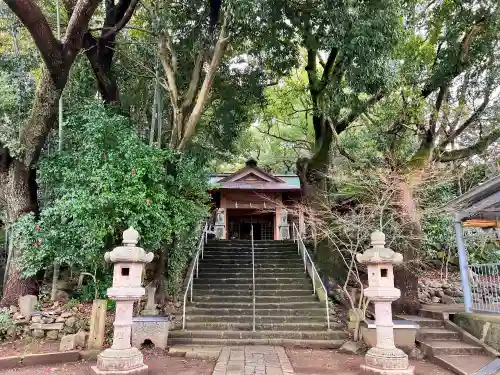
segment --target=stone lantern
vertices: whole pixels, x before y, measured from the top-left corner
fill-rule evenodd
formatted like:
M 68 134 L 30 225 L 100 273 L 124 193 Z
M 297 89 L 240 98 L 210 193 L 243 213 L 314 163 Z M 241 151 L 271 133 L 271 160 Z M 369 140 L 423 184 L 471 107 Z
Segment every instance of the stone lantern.
M 385 247 L 385 234 L 379 231 L 374 231 L 371 236 L 371 247 L 362 254 L 357 254 L 357 261 L 367 265 L 369 287 L 365 289 L 364 293 L 375 306 L 376 346 L 368 350 L 365 357 L 365 364 L 361 366 L 361 374 L 407 375 L 414 374 L 414 367 L 409 365 L 408 357 L 402 350 L 395 347 L 392 316 L 392 302 L 400 298 L 400 290 L 394 287 L 394 281 L 393 264 L 401 264 L 404 256 Z
M 141 247 L 136 247 L 139 237 L 138 233 L 134 228 L 130 228 L 123 233 L 123 246 L 116 247 L 113 251 L 105 253 L 105 261 L 114 263 L 113 286 L 107 290 L 108 297 L 116 301 L 116 315 L 114 323 L 113 345 L 98 355 L 97 365 L 92 367 L 92 374 L 118 375 L 125 374 L 135 375 L 148 373 L 148 366 L 143 363 L 143 355 L 138 349 L 131 346 L 131 331 L 134 302 L 145 294 L 145 290 L 142 286 L 142 277 L 144 265 L 152 261 L 154 257 L 153 253 L 146 253 Z

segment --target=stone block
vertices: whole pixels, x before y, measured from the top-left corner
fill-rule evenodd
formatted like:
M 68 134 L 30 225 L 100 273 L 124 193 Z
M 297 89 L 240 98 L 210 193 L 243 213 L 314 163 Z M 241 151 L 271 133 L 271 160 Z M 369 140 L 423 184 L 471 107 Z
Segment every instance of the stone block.
M 338 350 L 339 352 L 349 354 L 360 354 L 366 351 L 366 347 L 362 341 L 354 342 L 356 341 L 346 341 Z
M 18 303 L 19 301 L 19 308 L 22 315 L 26 317 L 30 318 L 32 314 L 36 311 L 36 307 L 38 303 L 38 299 L 37 296 L 31 295 L 20 296 Z
M 150 340 L 157 348 L 165 349 L 167 347 L 168 333 L 170 327 L 170 323 L 167 317 L 137 317 L 133 318 L 132 333 L 132 346 L 139 349 L 146 340 Z
M 45 331 L 40 329 L 37 329 L 33 330 L 32 336 L 35 338 L 44 338 L 45 336 Z
M 53 330 L 58 330 L 58 331 L 63 329 L 64 325 L 63 323 L 53 323 L 49 324 L 37 323 L 33 323 L 30 325 L 30 329 L 39 330 L 44 330 L 48 331 Z
M 51 330 L 47 332 L 46 336 L 47 340 L 53 341 L 57 341 L 58 340 L 59 330 Z
M 75 336 L 75 343 L 77 347 L 83 348 L 87 345 L 86 344 L 88 337 L 88 333 L 82 330 L 79 330 Z
M 69 317 L 65 322 L 65 326 L 69 328 L 74 328 L 76 325 L 77 321 L 76 317 L 72 316 L 73 317 Z
M 62 351 L 60 352 L 75 350 L 76 348 L 76 335 L 66 335 L 61 339 L 59 351 Z

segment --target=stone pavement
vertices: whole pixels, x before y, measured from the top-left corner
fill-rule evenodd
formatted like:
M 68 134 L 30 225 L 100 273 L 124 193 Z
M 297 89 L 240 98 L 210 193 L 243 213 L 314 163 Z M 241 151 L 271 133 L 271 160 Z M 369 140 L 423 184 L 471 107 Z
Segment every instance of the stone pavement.
M 293 375 L 295 374 L 289 359 L 283 347 L 269 346 L 241 346 L 237 347 L 224 347 L 222 350 L 213 372 L 213 375 Z

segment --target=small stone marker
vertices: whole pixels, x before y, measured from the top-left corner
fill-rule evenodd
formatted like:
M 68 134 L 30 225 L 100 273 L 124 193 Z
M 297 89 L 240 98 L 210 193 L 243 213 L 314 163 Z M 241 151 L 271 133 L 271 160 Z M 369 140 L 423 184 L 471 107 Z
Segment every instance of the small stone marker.
M 37 296 L 31 295 L 26 295 L 20 297 L 18 302 L 20 311 L 23 316 L 29 319 L 36 310 L 36 305 L 37 307 L 38 301 Z
M 59 351 L 63 352 L 66 351 L 71 351 L 76 349 L 76 334 L 71 334 L 73 335 L 67 335 L 63 336 L 61 340 L 60 345 Z
M 114 263 L 113 284 L 107 291 L 107 296 L 116 301 L 116 315 L 114 323 L 114 331 L 112 347 L 105 350 L 98 355 L 97 365 L 92 367 L 92 374 L 99 375 L 146 375 L 149 367 L 143 363 L 143 354 L 138 349 L 131 346 L 131 331 L 134 302 L 144 295 L 145 291 L 142 285 L 142 276 L 144 264 L 149 263 L 153 260 L 153 253 L 146 253 L 141 247 L 136 247 L 139 237 L 138 232 L 131 227 L 123 233 L 123 246 L 116 247 L 113 251 L 105 254 L 105 260 Z
M 147 303 L 144 310 L 141 313 L 142 316 L 155 316 L 159 315 L 159 310 L 158 312 L 157 306 L 155 302 L 155 298 L 156 288 L 154 287 L 148 287 L 146 288 L 147 298 Z
M 385 247 L 385 234 L 379 231 L 374 231 L 371 236 L 371 247 L 362 254 L 357 254 L 357 261 L 367 265 L 369 287 L 365 291 L 365 296 L 371 300 L 375 307 L 375 320 L 377 341 L 376 346 L 368 350 L 365 356 L 365 364 L 361 366 L 361 374 L 400 375 L 414 375 L 415 367 L 409 365 L 408 356 L 400 349 L 395 347 L 391 303 L 400 297 L 400 290 L 394 287 L 393 263 L 402 263 L 403 259 L 402 255 L 390 249 Z
M 90 333 L 88 342 L 87 347 L 90 350 L 102 350 L 103 348 L 105 332 L 106 315 L 107 307 L 107 300 L 94 300 L 93 303 L 91 316 L 90 329 Z

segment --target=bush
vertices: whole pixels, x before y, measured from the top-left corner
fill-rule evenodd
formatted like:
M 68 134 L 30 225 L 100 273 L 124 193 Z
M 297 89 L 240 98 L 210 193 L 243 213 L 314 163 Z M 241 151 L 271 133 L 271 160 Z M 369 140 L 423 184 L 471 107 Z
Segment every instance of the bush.
M 139 245 L 150 251 L 160 251 L 163 245 L 170 242 L 173 234 L 181 234 L 193 227 L 206 215 L 208 198 L 205 169 L 196 160 L 172 150 L 150 147 L 139 138 L 130 120 L 113 112 L 99 104 L 94 104 L 68 117 L 66 128 L 65 148 L 62 152 L 44 157 L 40 160 L 38 179 L 44 199 L 40 216 L 25 215 L 15 225 L 16 241 L 21 251 L 20 264 L 23 276 L 31 276 L 57 262 L 91 273 L 104 268 L 103 254 L 121 243 L 121 233 L 131 225 L 141 234 Z

